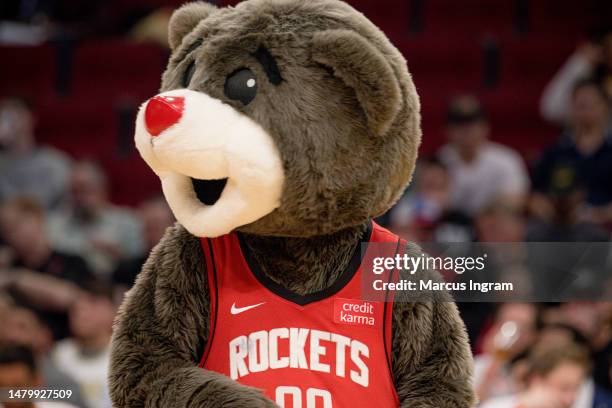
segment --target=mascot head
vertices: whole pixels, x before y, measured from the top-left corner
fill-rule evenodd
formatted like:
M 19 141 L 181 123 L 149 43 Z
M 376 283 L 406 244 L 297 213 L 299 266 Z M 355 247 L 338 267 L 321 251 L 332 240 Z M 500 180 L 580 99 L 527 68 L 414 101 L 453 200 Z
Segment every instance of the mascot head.
M 383 33 L 361 14 L 343 2 L 335 0 L 247 0 L 232 8 L 219 8 L 207 3 L 188 3 L 173 14 L 170 22 L 169 37 L 172 53 L 162 84 L 161 93 L 143 104 L 137 118 L 135 142 L 143 158 L 160 178 L 164 193 L 178 221 L 196 236 L 215 237 L 236 230 L 259 235 L 305 237 L 327 234 L 358 225 L 386 211 L 397 199 L 411 178 L 421 137 L 419 101 L 404 59 Z

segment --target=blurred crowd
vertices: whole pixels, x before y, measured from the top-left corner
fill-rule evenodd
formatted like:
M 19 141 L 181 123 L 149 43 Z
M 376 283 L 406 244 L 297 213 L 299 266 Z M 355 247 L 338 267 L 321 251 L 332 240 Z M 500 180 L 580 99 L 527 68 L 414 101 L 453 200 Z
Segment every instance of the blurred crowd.
M 435 156 L 421 159 L 411 185 L 399 202 L 382 220 L 394 231 L 415 242 L 609 242 L 612 225 L 612 35 L 608 33 L 598 42 L 580 47 L 548 84 L 541 99 L 542 117 L 562 127 L 558 139 L 544 150 L 534 162 L 526 163 L 520 155 L 509 147 L 495 143 L 495 131 L 489 124 L 485 107 L 472 95 L 459 95 L 450 104 L 447 115 L 447 144 L 441 147 Z M 475 358 L 475 387 L 483 408 L 612 408 L 612 302 L 571 301 L 563 303 L 532 303 L 510 302 L 498 304 L 462 303 L 458 306 L 466 323 Z M 542 284 L 553 286 L 553 276 L 548 276 Z
M 610 359 L 612 351 L 612 302 L 568 302 L 561 304 L 506 303 L 498 305 L 488 324 L 476 342 L 475 373 L 474 384 L 483 408 L 558 408 L 583 407 L 604 408 L 612 406 Z
M 109 201 L 109 181 L 102 167 L 93 159 L 76 159 L 47 146 L 38 145 L 35 135 L 36 112 L 18 97 L 0 100 L 0 332 L 0 386 L 72 389 L 71 406 L 95 408 L 110 407 L 106 377 L 113 317 L 125 291 L 131 287 L 148 254 L 174 220 L 162 196 L 146 197 L 137 208 L 122 208 Z M 435 156 L 420 159 L 412 184 L 392 210 L 379 219 L 381 223 L 414 242 L 432 242 L 609 241 L 612 228 L 612 136 L 611 132 L 612 60 L 612 34 L 606 34 L 600 41 L 580 48 L 551 80 L 542 97 L 542 116 L 563 127 L 556 142 L 546 148 L 535 162 L 526 163 L 517 151 L 494 142 L 496 130 L 489 125 L 487 108 L 472 94 L 457 95 L 447 107 L 447 142 Z M 612 408 L 610 361 L 612 357 L 612 303 L 570 302 L 561 304 L 505 303 L 494 305 L 460 304 L 476 358 L 475 386 L 484 408 Z
M 111 407 L 106 380 L 112 321 L 124 292 L 132 285 L 151 248 L 160 240 L 167 227 L 173 224 L 174 219 L 162 196 L 149 197 L 137 208 L 121 208 L 108 201 L 108 180 L 102 168 L 93 160 L 74 160 L 53 148 L 37 145 L 34 135 L 34 115 L 25 102 L 16 98 L 0 101 L 0 251 L 0 386 L 44 386 L 48 388 L 74 390 L 69 402 L 74 406 L 94 408 Z

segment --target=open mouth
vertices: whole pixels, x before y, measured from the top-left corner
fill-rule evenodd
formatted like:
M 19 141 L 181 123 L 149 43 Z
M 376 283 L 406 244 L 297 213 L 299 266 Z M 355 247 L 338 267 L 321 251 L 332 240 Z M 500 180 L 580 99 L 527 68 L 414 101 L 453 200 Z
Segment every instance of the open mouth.
M 192 184 L 197 197 L 203 204 L 208 205 L 213 205 L 217 202 L 221 195 L 227 183 L 228 178 L 213 180 L 205 180 L 195 179 L 191 178 Z

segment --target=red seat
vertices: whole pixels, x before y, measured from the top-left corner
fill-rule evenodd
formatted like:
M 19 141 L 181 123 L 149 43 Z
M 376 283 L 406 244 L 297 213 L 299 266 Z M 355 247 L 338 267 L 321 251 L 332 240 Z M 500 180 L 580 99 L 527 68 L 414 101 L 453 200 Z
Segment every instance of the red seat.
M 10 95 L 15 95 L 30 98 L 37 98 L 43 95 L 51 94 L 54 90 L 54 86 L 56 75 L 55 50 L 51 45 L 45 44 L 45 45 L 29 47 L 7 46 L 0 47 L 0 59 L 3 61 L 0 65 L 0 93 L 5 96 Z
M 575 49 L 578 42 L 577 38 L 568 38 L 556 39 L 552 37 L 532 35 L 522 38 L 504 41 L 501 45 L 502 56 L 501 77 L 503 82 L 510 83 L 531 88 L 535 86 L 541 88 L 551 79 L 559 68 Z
M 458 1 L 436 0 L 425 0 L 425 31 L 439 34 L 443 33 L 447 34 L 447 41 L 452 44 L 456 43 L 456 35 L 465 36 L 469 35 L 477 39 L 485 33 L 493 33 L 498 34 L 512 32 L 514 20 L 514 0 L 468 0 Z
M 48 98 L 38 103 L 37 137 L 41 142 L 53 145 L 75 156 L 90 156 L 95 157 L 100 154 L 112 152 L 116 149 L 118 126 L 118 117 L 113 102 L 104 103 L 86 98 L 72 98 L 68 99 Z
M 130 43 L 118 40 L 116 41 L 100 41 L 81 44 L 75 51 L 73 70 L 72 92 L 79 95 L 101 98 L 107 98 L 115 96 L 131 96 L 144 99 L 156 94 L 159 88 L 160 80 L 166 61 L 164 52 L 157 45 Z
M 438 92 L 449 93 L 455 92 L 459 90 L 472 89 L 480 85 L 481 79 L 481 51 L 478 42 L 464 41 L 450 42 L 443 38 L 423 36 L 422 37 L 404 38 L 393 42 L 402 53 L 407 61 L 408 67 L 418 88 L 427 87 L 430 83 Z
M 536 34 L 549 35 L 552 39 L 556 36 L 571 36 L 577 38 L 584 35 L 588 30 L 603 24 L 609 26 L 609 19 L 612 12 L 612 6 L 609 2 L 597 0 L 581 0 L 579 3 L 574 0 L 539 0 L 537 1 L 531 1 L 531 7 L 530 24 L 532 32 Z

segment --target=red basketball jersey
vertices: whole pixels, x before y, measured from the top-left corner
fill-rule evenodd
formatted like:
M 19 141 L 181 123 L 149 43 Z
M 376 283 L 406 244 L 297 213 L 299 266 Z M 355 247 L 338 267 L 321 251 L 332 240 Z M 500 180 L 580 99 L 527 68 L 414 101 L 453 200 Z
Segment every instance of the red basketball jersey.
M 282 408 L 302 408 L 393 407 L 399 406 L 391 371 L 391 332 L 392 298 L 385 302 L 364 301 L 361 297 L 362 285 L 361 250 L 357 248 L 348 268 L 333 286 L 320 292 L 305 296 L 294 294 L 269 279 L 259 270 L 248 249 L 237 234 L 231 233 L 214 239 L 203 238 L 201 241 L 207 264 L 211 304 L 211 319 L 209 339 L 199 366 L 225 375 L 245 385 L 258 388 Z M 393 243 L 399 248 L 399 238 L 373 222 L 363 241 Z

